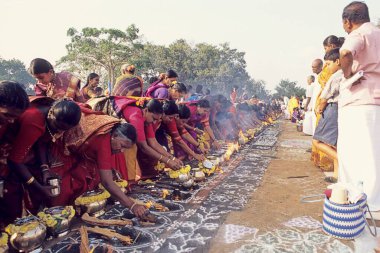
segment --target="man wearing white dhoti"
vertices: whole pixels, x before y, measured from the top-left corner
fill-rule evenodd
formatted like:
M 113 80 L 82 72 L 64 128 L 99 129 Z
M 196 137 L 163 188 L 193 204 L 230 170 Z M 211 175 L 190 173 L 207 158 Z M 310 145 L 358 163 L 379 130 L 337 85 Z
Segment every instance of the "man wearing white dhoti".
M 314 82 L 315 82 L 315 78 L 313 75 L 309 75 L 311 76 L 308 76 L 307 81 L 308 84 L 306 90 L 306 97 L 304 106 L 305 114 L 304 120 L 303 123 L 303 132 L 307 135 L 313 135 L 313 128 L 312 123 L 313 125 L 312 114 L 314 114 L 315 115 L 311 108 L 311 99 L 313 95 L 313 89 L 315 85 Z
M 315 108 L 318 96 L 321 90 L 321 87 L 318 82 L 318 76 L 322 71 L 323 67 L 323 61 L 320 59 L 315 59 L 312 63 L 312 70 L 315 75 L 317 75 L 315 78 L 315 82 L 312 84 L 313 90 L 313 91 L 310 103 L 311 110 L 312 126 L 312 135 L 314 135 L 315 130 L 317 123 L 317 118 L 315 112 Z
M 361 79 L 350 88 L 340 90 L 338 125 L 338 141 L 339 181 L 356 185 L 359 182 L 363 182 L 363 190 L 368 196 L 368 203 L 371 211 L 380 211 L 380 29 L 370 22 L 368 8 L 364 2 L 352 2 L 344 8 L 342 18 L 344 30 L 349 34 L 340 50 L 341 65 L 345 78 L 349 78 L 354 74 L 360 70 L 364 71 L 364 77 Z

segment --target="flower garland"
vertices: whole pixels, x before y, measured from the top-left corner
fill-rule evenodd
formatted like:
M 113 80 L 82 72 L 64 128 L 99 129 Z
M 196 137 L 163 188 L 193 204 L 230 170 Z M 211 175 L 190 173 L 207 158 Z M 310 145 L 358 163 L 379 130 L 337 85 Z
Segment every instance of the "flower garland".
M 248 138 L 253 139 L 255 135 L 255 129 L 248 129 L 246 132 L 246 134 L 250 137 Z
M 239 142 L 243 144 L 247 143 L 249 140 L 250 139 L 246 136 L 244 134 L 242 131 L 243 130 L 240 130 L 239 135 Z
M 116 180 L 114 181 L 116 185 L 120 188 L 126 188 L 128 185 L 128 181 L 121 179 L 120 180 Z M 104 186 L 100 183 L 99 186 L 100 189 L 105 190 Z
M 198 165 L 201 170 L 208 176 L 213 175 L 211 174 L 215 173 L 217 167 L 218 166 L 214 165 L 210 168 L 208 168 L 204 167 L 203 163 L 201 162 L 199 162 Z
M 187 165 L 183 167 L 179 170 L 174 170 L 170 169 L 168 172 L 170 178 L 174 179 L 179 177 L 181 173 L 182 174 L 188 174 L 190 172 L 191 168 L 191 166 L 189 165 Z
M 9 237 L 7 233 L 1 233 L 0 242 L 0 248 L 7 246 L 8 242 L 8 237 Z
M 155 167 L 155 170 L 159 171 L 163 171 L 165 168 L 167 166 L 163 163 L 159 161 L 158 162 Z
M 82 195 L 78 197 L 75 201 L 75 205 L 86 205 L 97 202 L 100 202 L 109 198 L 110 197 L 110 193 L 108 191 L 102 190 L 99 194 L 91 196 L 84 196 Z
M 65 206 L 60 213 L 56 214 L 52 214 L 46 213 L 47 208 L 46 207 L 43 211 L 38 213 L 38 217 L 44 222 L 46 226 L 51 228 L 55 228 L 60 221 L 64 219 L 68 219 L 69 220 L 73 218 L 75 214 L 75 211 L 73 207 L 71 206 Z
M 199 148 L 203 150 L 205 149 L 208 150 L 210 149 L 210 145 L 208 141 L 206 139 L 206 134 L 205 132 L 202 134 L 197 135 L 197 140 L 199 144 Z
M 165 198 L 169 195 L 169 191 L 167 189 L 163 189 L 162 192 L 162 198 L 165 199 L 167 199 Z
M 9 235 L 11 235 L 17 233 L 25 234 L 26 233 L 29 231 L 36 229 L 40 224 L 38 220 L 34 220 L 21 225 L 10 224 L 5 228 L 5 232 Z

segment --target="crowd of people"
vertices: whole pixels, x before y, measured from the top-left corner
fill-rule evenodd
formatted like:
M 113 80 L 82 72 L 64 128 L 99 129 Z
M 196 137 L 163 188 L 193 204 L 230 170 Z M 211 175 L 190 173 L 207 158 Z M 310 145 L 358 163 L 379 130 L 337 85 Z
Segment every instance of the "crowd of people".
M 170 70 L 150 80 L 148 89 L 144 90 L 144 80 L 137 75 L 135 66 L 128 64 L 121 66 L 121 75 L 117 78 L 112 90 L 102 90 L 99 86 L 100 76 L 95 73 L 89 74 L 85 84 L 81 86 L 81 81 L 68 71 L 56 72 L 51 64 L 46 59 L 36 58 L 30 62 L 29 73 L 38 81 L 35 85 L 35 96 L 27 96 L 20 83 L 9 81 L 1 81 L 0 86 L 0 216 L 1 226 L 6 226 L 27 211 L 34 214 L 43 207 L 72 205 L 77 197 L 87 191 L 97 188 L 101 183 L 114 199 L 130 209 L 136 216 L 141 217 L 146 211 L 146 207 L 135 202 L 122 192 L 113 180 L 118 179 L 128 180 L 131 185 L 141 179 L 150 179 L 158 176 L 157 163 L 177 171 L 190 160 L 204 161 L 207 152 L 212 148 L 218 149 L 221 145 L 221 141 L 238 141 L 239 132 L 259 127 L 265 122 L 269 122 L 280 109 L 277 103 L 265 103 L 254 97 L 250 99 L 238 98 L 237 87 L 233 89 L 234 96 L 229 99 L 220 94 L 210 94 L 210 90 L 203 91 L 202 85 L 198 85 L 194 93 L 189 92 L 190 87 L 180 82 L 180 78 L 174 70 Z M 53 190 L 58 186 L 49 185 L 49 178 L 60 178 L 60 194 L 56 197 Z M 201 144 L 199 136 L 206 140 Z
M 286 99 L 288 116 L 303 122 L 303 133 L 313 136 L 312 149 L 312 159 L 316 165 L 324 169 L 333 168 L 333 177 L 327 177 L 325 181 L 332 182 L 337 181 L 362 188 L 368 197 L 368 203 L 371 211 L 380 211 L 380 135 L 378 130 L 380 125 L 380 29 L 370 22 L 369 12 L 366 4 L 362 2 L 352 2 L 344 8 L 342 18 L 344 31 L 349 34 L 345 39 L 332 35 L 327 37 L 322 43 L 325 50 L 324 60 L 316 59 L 312 61 L 312 70 L 313 74 L 307 77 L 307 88 L 306 97 L 300 106 L 296 98 Z

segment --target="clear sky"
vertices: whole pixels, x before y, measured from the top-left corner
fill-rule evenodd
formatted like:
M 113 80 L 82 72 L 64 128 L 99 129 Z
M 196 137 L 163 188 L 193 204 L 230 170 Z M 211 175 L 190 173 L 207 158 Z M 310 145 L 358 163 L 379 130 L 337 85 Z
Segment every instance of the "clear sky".
M 311 71 L 311 60 L 323 57 L 323 39 L 329 35 L 345 36 L 341 23 L 341 14 L 344 6 L 352 1 L 342 0 L 206 0 L 101 0 L 66 0 L 62 1 L 46 0 L 0 0 L 0 56 L 6 59 L 16 58 L 22 60 L 27 66 L 33 58 L 40 57 L 45 58 L 53 63 L 66 53 L 65 45 L 69 42 L 66 32 L 69 27 L 80 29 L 84 27 L 104 27 L 124 30 L 132 23 L 136 24 L 145 41 L 167 45 L 176 40 L 182 38 L 193 44 L 204 42 L 215 44 L 227 42 L 234 48 L 246 52 L 247 69 L 252 78 L 266 80 L 268 90 L 273 89 L 283 77 L 304 86 L 306 77 Z M 380 17 L 380 0 L 368 0 L 368 4 L 372 21 L 376 22 Z

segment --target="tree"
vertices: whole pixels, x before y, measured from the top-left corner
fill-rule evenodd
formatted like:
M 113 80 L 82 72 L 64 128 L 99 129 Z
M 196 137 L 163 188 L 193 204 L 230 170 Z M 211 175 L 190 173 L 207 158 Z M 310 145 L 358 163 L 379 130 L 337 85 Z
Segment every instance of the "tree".
M 217 93 L 228 95 L 235 85 L 248 91 L 248 95 L 256 95 L 261 98 L 267 97 L 268 93 L 265 89 L 264 81 L 255 82 L 246 71 L 245 53 L 232 48 L 228 44 L 214 45 L 203 43 L 191 45 L 181 38 L 168 46 L 158 45 L 151 43 L 141 43 L 138 28 L 133 25 L 124 32 L 114 29 L 85 28 L 80 32 L 70 27 L 67 35 L 71 37 L 71 41 L 67 46 L 68 54 L 59 60 L 61 66 L 85 79 L 89 72 L 104 73 L 113 84 L 117 75 L 114 70 L 125 62 L 136 65 L 137 74 L 141 75 L 146 82 L 152 77 L 173 68 L 178 73 L 180 82 L 193 85 L 201 84 L 206 88 L 217 91 Z
M 290 81 L 287 79 L 282 79 L 275 89 L 276 90 L 275 97 L 283 97 L 285 96 L 290 97 L 295 95 L 296 96 L 300 98 L 301 97 L 305 95 L 306 90 L 303 88 L 297 86 L 297 82 L 291 81 Z
M 111 29 L 101 28 L 101 29 L 86 27 L 80 32 L 73 28 L 71 28 L 67 31 L 67 35 L 71 38 L 71 42 L 66 46 L 68 54 L 59 60 L 58 65 L 64 67 L 81 76 L 87 76 L 88 73 L 97 71 L 106 73 L 106 80 L 114 84 L 116 76 L 120 74 L 116 72 L 116 68 L 120 67 L 124 63 L 128 62 L 135 57 L 136 51 L 142 50 L 143 46 L 139 40 L 139 29 L 134 25 L 132 25 L 127 28 L 125 32 L 117 29 Z
M 33 93 L 31 88 L 30 85 L 31 84 L 35 83 L 35 81 L 32 77 L 27 71 L 25 66 L 20 60 L 16 59 L 7 60 L 0 58 L 0 80 L 9 80 L 17 82 L 23 85 L 28 94 L 32 94 Z

